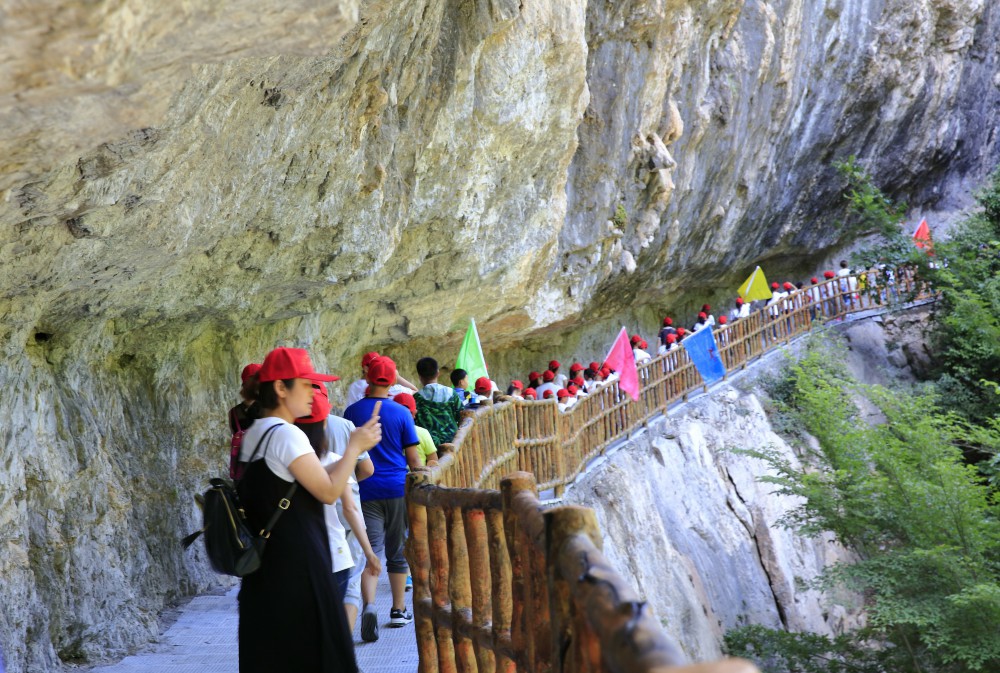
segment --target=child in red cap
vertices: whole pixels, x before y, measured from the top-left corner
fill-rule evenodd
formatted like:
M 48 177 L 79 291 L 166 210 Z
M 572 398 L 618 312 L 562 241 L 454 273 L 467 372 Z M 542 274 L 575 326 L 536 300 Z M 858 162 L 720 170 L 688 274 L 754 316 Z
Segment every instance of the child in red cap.
M 543 383 L 535 389 L 539 399 L 544 399 L 544 395 L 548 391 L 556 392 L 560 386 L 556 385 L 555 380 L 556 376 L 556 372 L 551 369 L 547 369 L 542 375 Z

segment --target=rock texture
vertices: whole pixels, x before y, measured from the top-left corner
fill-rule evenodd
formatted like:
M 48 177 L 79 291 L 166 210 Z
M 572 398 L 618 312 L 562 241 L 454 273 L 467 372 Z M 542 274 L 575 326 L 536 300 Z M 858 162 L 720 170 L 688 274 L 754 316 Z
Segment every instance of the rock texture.
M 0 10 L 5 39 L 0 46 L 0 258 L 0 507 L 0 640 L 15 672 L 57 670 L 61 663 L 123 652 L 151 635 L 157 609 L 176 596 L 218 584 L 196 556 L 182 554 L 175 541 L 195 525 L 190 493 L 223 465 L 223 414 L 233 399 L 238 369 L 279 343 L 309 346 L 318 365 L 350 373 L 359 354 L 374 346 L 401 354 L 431 353 L 446 361 L 471 315 L 504 374 L 543 348 L 556 355 L 597 353 L 605 326 L 628 317 L 651 327 L 653 312 L 731 290 L 733 278 L 761 259 L 777 271 L 798 269 L 842 243 L 827 214 L 841 201 L 828 162 L 857 153 L 899 195 L 924 208 L 954 209 L 997 160 L 999 5 L 983 0 L 670 1 L 666 0 L 428 0 L 282 4 L 108 0 L 93 2 L 7 2 Z
M 778 525 L 781 515 L 796 505 L 795 499 L 771 494 L 773 488 L 756 480 L 768 472 L 762 462 L 732 453 L 733 449 L 773 447 L 795 464 L 798 460 L 793 450 L 771 429 L 757 396 L 726 387 L 687 405 L 680 413 L 655 421 L 567 491 L 565 501 L 594 508 L 605 536 L 605 554 L 649 603 L 666 630 L 693 661 L 718 659 L 723 633 L 736 626 L 752 624 L 833 634 L 857 624 L 858 597 L 824 595 L 807 586 L 826 565 L 849 558 L 845 550 L 828 538 L 805 539 Z

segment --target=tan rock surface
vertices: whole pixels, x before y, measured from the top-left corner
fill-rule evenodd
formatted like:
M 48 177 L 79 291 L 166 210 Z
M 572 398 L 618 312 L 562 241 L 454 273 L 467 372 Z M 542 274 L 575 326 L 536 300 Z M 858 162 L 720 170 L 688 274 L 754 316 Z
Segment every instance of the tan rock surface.
M 828 214 L 841 200 L 828 163 L 856 153 L 913 205 L 949 210 L 965 204 L 971 186 L 997 162 L 999 5 L 981 0 L 751 2 L 442 0 L 284 3 L 31 2 L 12 0 L 0 6 L 0 353 L 0 577 L 0 639 L 14 671 L 57 671 L 60 663 L 124 652 L 150 636 L 157 609 L 176 596 L 219 584 L 196 555 L 183 555 L 175 541 L 196 525 L 190 494 L 224 463 L 224 412 L 235 396 L 237 371 L 278 343 L 310 346 L 317 364 L 351 374 L 360 353 L 374 346 L 412 359 L 428 352 L 448 361 L 469 316 L 476 316 L 501 379 L 533 362 L 601 352 L 609 326 L 625 322 L 651 328 L 659 310 L 730 295 L 733 278 L 761 259 L 777 270 L 797 270 L 840 242 Z

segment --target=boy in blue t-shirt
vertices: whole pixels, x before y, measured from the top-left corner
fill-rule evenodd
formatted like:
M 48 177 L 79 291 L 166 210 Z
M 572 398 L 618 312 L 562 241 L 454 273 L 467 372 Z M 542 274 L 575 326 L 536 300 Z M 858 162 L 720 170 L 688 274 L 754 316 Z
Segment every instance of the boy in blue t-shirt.
M 471 400 L 471 393 L 468 389 L 468 375 L 465 369 L 457 368 L 450 373 L 450 379 L 455 393 L 461 400 L 463 407 L 468 407 Z
M 382 401 L 380 416 L 382 440 L 368 452 L 374 466 L 374 475 L 359 483 L 361 504 L 370 543 L 375 554 L 379 554 L 384 550 L 393 601 L 390 617 L 390 627 L 400 627 L 412 622 L 412 615 L 405 607 L 405 586 L 408 568 L 403 552 L 407 526 L 407 512 L 404 498 L 406 475 L 409 467 L 420 467 L 419 440 L 411 413 L 405 407 L 387 399 L 389 387 L 396 382 L 396 365 L 389 357 L 380 356 L 370 363 L 366 377 L 369 385 L 369 395 L 345 409 L 344 417 L 358 425 L 371 417 L 375 403 Z M 378 579 L 366 573 L 362 577 L 361 591 L 363 604 L 361 631 L 362 639 L 370 643 L 378 639 L 378 617 L 373 605 Z

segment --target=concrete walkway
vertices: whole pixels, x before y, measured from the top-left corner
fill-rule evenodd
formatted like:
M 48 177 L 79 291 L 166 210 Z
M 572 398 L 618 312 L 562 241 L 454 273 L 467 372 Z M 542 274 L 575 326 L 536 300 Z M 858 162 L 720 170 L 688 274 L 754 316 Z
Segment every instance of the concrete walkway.
M 238 615 L 236 597 L 239 587 L 235 587 L 224 595 L 204 595 L 196 597 L 179 610 L 180 616 L 160 637 L 157 641 L 141 652 L 126 658 L 116 664 L 88 669 L 93 673 L 238 673 L 237 640 Z M 387 627 L 391 601 L 387 574 L 383 572 L 378 589 L 376 604 L 379 616 L 379 641 L 365 644 L 360 637 L 360 617 L 354 633 L 357 659 L 362 673 L 414 673 L 417 669 L 418 661 L 413 624 L 399 628 Z M 411 594 L 407 592 L 407 604 L 409 608 Z

